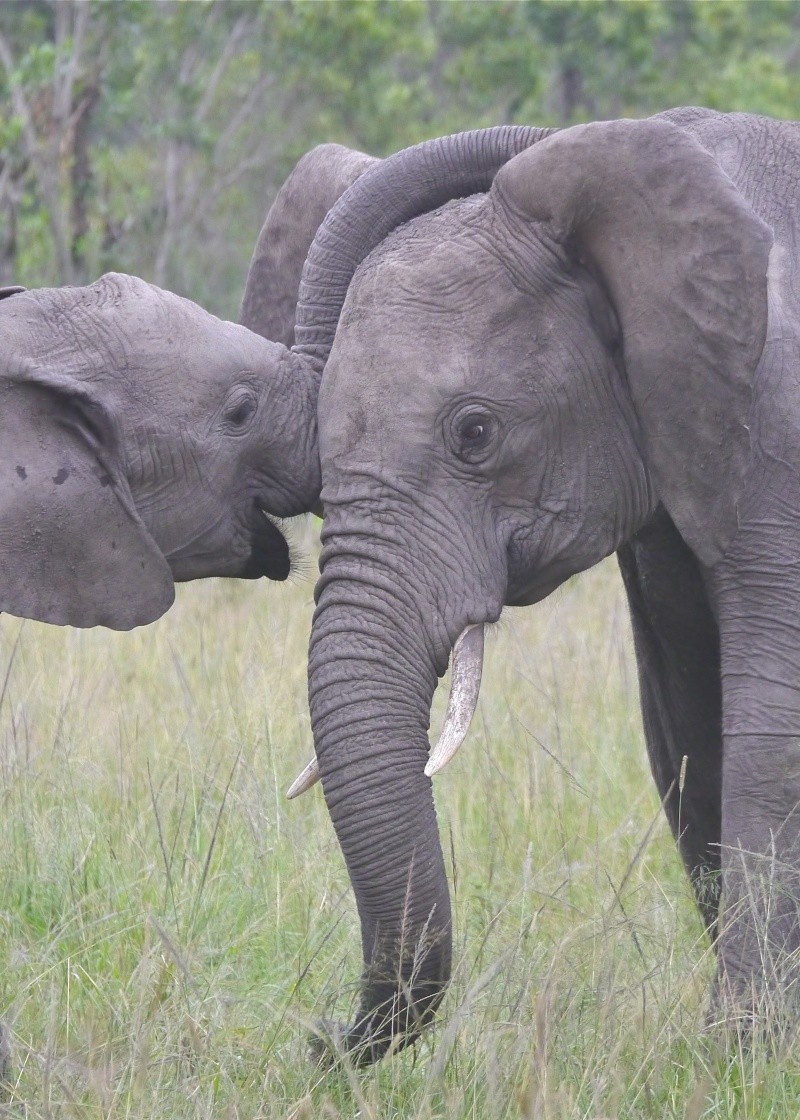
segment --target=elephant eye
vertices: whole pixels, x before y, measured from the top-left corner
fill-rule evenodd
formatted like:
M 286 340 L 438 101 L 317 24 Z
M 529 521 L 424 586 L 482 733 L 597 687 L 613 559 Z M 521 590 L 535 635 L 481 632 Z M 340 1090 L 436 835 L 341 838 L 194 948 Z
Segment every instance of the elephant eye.
M 254 414 L 257 407 L 257 403 L 254 397 L 250 394 L 239 398 L 229 406 L 225 413 L 225 420 L 231 427 L 242 428 L 247 423 Z
M 486 424 L 476 421 L 463 429 L 461 434 L 463 443 L 474 447 L 480 445 L 484 440 L 486 433 Z
M 486 450 L 491 440 L 493 425 L 491 418 L 483 412 L 469 412 L 457 421 L 457 455 L 464 461 L 474 461 L 480 458 L 482 452 Z

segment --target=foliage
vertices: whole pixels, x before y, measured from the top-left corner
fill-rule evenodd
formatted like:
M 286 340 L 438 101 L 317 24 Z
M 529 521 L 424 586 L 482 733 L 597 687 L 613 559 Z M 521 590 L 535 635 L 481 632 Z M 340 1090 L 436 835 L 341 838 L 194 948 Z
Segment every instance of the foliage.
M 564 124 L 595 118 L 645 114 L 677 104 L 691 103 L 791 116 L 797 111 L 800 5 L 782 0 L 569 0 L 460 0 L 319 0 L 136 2 L 132 0 L 17 0 L 0 8 L 0 281 L 35 285 L 84 281 L 110 269 L 132 271 L 184 293 L 231 318 L 236 312 L 248 260 L 266 207 L 296 159 L 317 142 L 335 140 L 382 155 L 432 135 L 501 122 Z

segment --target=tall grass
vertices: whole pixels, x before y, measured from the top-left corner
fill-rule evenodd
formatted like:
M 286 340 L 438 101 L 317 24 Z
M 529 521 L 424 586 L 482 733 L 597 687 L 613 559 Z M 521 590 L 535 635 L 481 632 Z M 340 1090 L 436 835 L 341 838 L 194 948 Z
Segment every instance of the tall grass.
M 151 628 L 128 635 L 61 630 L 5 617 L 0 620 L 0 1014 L 10 1029 L 13 1052 L 1 1115 L 35 1118 L 418 1118 L 795 1117 L 800 1111 L 800 1075 L 795 1055 L 717 1054 L 701 1034 L 712 961 L 647 770 L 624 600 L 614 565 L 606 563 L 539 607 L 507 613 L 491 637 L 479 714 L 458 760 L 434 783 L 455 914 L 455 976 L 436 1027 L 414 1050 L 394 1055 L 372 1071 L 323 1073 L 307 1062 L 307 1035 L 320 1014 L 346 1015 L 355 997 L 360 963 L 357 916 L 320 789 L 290 804 L 283 792 L 312 752 L 305 691 L 305 653 L 312 606 L 310 581 L 282 587 L 216 582 L 181 589 L 174 611 Z M 433 723 L 444 710 L 440 689 Z

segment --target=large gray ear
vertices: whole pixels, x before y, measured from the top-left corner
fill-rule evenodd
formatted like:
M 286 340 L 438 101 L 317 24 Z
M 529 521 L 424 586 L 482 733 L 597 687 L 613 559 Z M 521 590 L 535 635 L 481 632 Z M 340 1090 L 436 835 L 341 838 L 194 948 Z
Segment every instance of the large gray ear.
M 153 621 L 166 611 L 174 599 L 174 586 L 169 567 L 138 515 L 125 478 L 118 466 L 112 422 L 98 402 L 73 380 L 21 364 L 0 382 L 0 610 L 46 622 L 84 627 L 98 625 L 124 630 Z
M 331 208 L 354 181 L 378 160 L 363 153 L 335 144 L 324 144 L 313 149 L 302 157 L 278 193 L 268 213 L 260 234 L 249 269 L 240 314 L 241 324 L 271 340 L 282 343 L 289 348 L 294 344 L 295 313 L 303 265 L 318 228 Z
M 772 235 L 718 164 L 693 138 L 668 122 L 620 120 L 568 128 L 519 155 L 499 172 L 493 188 L 502 203 L 545 225 L 548 232 L 594 262 L 605 282 L 621 323 L 626 373 L 644 434 L 646 456 L 660 497 L 685 540 L 704 564 L 714 564 L 724 553 L 737 527 L 737 502 L 750 456 L 748 423 L 753 378 L 765 339 L 767 320 L 767 272 Z

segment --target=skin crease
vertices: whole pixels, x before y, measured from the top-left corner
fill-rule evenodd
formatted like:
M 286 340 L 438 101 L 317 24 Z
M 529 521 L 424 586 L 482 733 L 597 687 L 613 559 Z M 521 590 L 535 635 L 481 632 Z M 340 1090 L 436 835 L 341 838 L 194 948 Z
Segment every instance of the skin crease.
M 467 624 L 494 620 L 504 604 L 536 602 L 571 574 L 617 550 L 631 606 L 648 750 L 654 775 L 711 935 L 716 936 L 721 866 L 726 889 L 717 995 L 722 1013 L 752 1015 L 795 976 L 784 952 L 800 946 L 796 804 L 800 803 L 799 584 L 795 575 L 800 509 L 800 344 L 792 199 L 800 174 L 800 136 L 795 125 L 679 109 L 647 131 L 639 156 L 628 123 L 569 131 L 524 153 L 502 170 L 488 199 L 469 200 L 409 223 L 368 258 L 351 285 L 320 391 L 318 415 L 325 515 L 321 569 L 309 663 L 312 722 L 324 790 L 359 903 L 365 964 L 361 1008 L 342 1041 L 366 1061 L 381 1056 L 392 1033 L 412 1037 L 436 1006 L 449 966 L 449 910 L 443 897 L 430 784 L 423 777 L 430 699 L 456 637 Z M 411 983 L 412 1007 L 395 991 L 397 970 Z M 686 757 L 686 782 L 679 818 L 674 786 Z M 472 453 L 464 439 L 476 424 L 485 429 Z M 601 193 L 604 174 L 623 183 Z M 629 181 L 633 197 L 620 205 Z
M 84 626 L 102 624 L 121 629 L 151 621 L 171 605 L 174 580 L 221 576 L 286 578 L 289 568 L 288 548 L 280 532 L 266 520 L 261 508 L 273 506 L 272 483 L 263 450 L 271 426 L 264 398 L 277 347 L 241 327 L 218 320 L 194 304 L 129 276 L 109 274 L 89 287 L 10 293 L 0 303 L 5 348 L 0 381 L 3 460 L 0 490 L 0 606 L 5 611 L 52 622 Z
M 310 700 L 320 766 L 333 821 L 339 799 L 354 798 L 355 783 L 373 768 L 376 756 L 398 752 L 391 739 L 368 745 L 371 767 L 360 764 L 345 786 L 341 786 L 343 734 L 354 754 L 352 702 L 342 696 L 342 677 L 331 675 L 330 657 L 355 665 L 358 649 L 375 650 L 367 698 L 376 719 L 408 727 L 418 745 L 420 772 L 426 760 L 430 698 L 458 634 L 471 622 L 496 621 L 504 602 L 535 602 L 564 579 L 612 552 L 654 509 L 646 470 L 636 449 L 636 417 L 628 402 L 620 418 L 619 373 L 603 336 L 609 322 L 591 322 L 597 282 L 580 267 L 563 283 L 557 253 L 524 292 L 501 256 L 482 245 L 490 200 L 462 202 L 415 223 L 414 237 L 395 234 L 356 277 L 346 304 L 320 393 L 320 448 L 323 465 L 324 545 L 310 664 Z M 379 821 L 368 796 L 346 815 L 358 820 L 368 847 L 338 827 L 357 897 L 373 847 L 389 850 L 400 829 L 383 807 Z M 495 433 L 479 463 L 463 463 L 453 449 L 457 417 L 474 412 L 490 414 Z M 352 581 L 383 586 L 382 575 L 390 565 L 396 609 L 351 608 Z M 403 655 L 403 675 L 383 684 L 379 658 L 388 633 Z M 381 520 L 394 514 L 397 527 L 392 557 L 368 516 L 354 518 L 364 505 L 381 510 Z M 424 699 L 414 711 L 398 707 L 397 694 L 419 692 L 408 666 L 429 660 Z M 436 975 L 435 934 L 446 935 L 448 916 L 437 930 L 437 913 L 423 917 L 433 942 L 431 969 Z M 481 281 L 461 288 L 438 279 L 474 269 Z M 402 352 L 406 392 L 400 400 L 389 392 Z M 564 493 L 566 464 L 581 463 L 579 485 Z M 341 647 L 342 599 L 347 603 L 352 642 Z M 371 354 L 369 385 L 360 378 L 362 353 Z M 558 452 L 542 456 L 543 424 Z M 530 377 L 518 378 L 520 353 L 531 367 Z M 420 632 L 415 643 L 406 634 L 413 617 Z M 477 342 L 466 354 L 462 341 L 467 330 Z M 619 511 L 617 494 L 629 496 L 630 509 Z M 368 944 L 380 936 L 370 928 Z M 566 320 L 569 331 L 554 329 Z

